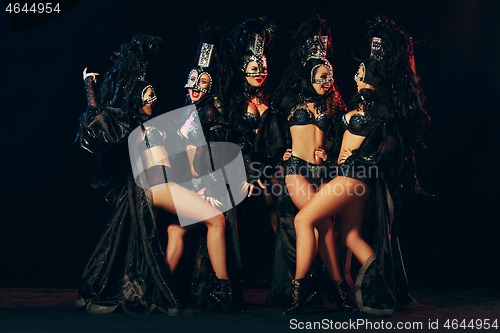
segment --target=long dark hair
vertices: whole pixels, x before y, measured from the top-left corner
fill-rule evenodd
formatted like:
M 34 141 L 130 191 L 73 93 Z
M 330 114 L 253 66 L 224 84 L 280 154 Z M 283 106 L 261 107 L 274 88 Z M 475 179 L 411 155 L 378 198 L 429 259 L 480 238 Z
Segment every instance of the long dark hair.
M 318 95 L 314 89 L 311 82 L 311 72 L 314 67 L 318 65 L 323 65 L 327 68 L 329 64 L 324 60 L 315 58 L 307 60 L 308 54 L 307 41 L 315 36 L 328 36 L 328 46 L 326 56 L 328 57 L 331 52 L 331 39 L 328 21 L 319 15 L 316 15 L 300 25 L 291 38 L 292 42 L 291 62 L 284 75 L 273 97 L 272 105 L 276 108 L 281 102 L 283 97 L 290 94 L 298 95 L 307 99 L 317 105 L 326 105 L 326 112 L 334 118 L 338 110 L 345 111 L 345 105 L 341 97 L 335 84 L 332 82 L 332 92 L 326 95 Z
M 367 83 L 373 85 L 377 93 L 379 99 L 390 107 L 392 116 L 397 125 L 400 138 L 402 164 L 398 179 L 401 186 L 408 182 L 415 193 L 425 193 L 419 185 L 416 174 L 416 150 L 422 150 L 426 148 L 420 133 L 428 128 L 431 120 L 423 107 L 425 99 L 420 83 L 420 79 L 416 73 L 412 38 L 403 27 L 397 26 L 394 21 L 389 20 L 384 16 L 376 15 L 374 20 L 368 23 L 367 37 L 371 43 L 373 37 L 380 37 L 384 54 L 381 60 L 370 58 L 365 61 L 365 73 L 369 78 Z
M 156 53 L 160 44 L 164 42 L 159 37 L 139 34 L 134 36 L 130 42 L 126 42 L 121 45 L 119 51 L 114 53 L 111 58 L 115 65 L 106 74 L 100 88 L 99 97 L 101 104 L 110 107 L 121 108 L 128 111 L 134 111 L 142 106 L 142 96 L 140 96 L 141 91 L 148 84 L 144 80 L 149 59 L 152 55 Z
M 370 77 L 368 84 L 372 85 L 382 94 L 391 96 L 386 98 L 399 117 L 413 120 L 418 117 L 422 125 L 421 129 L 425 129 L 429 123 L 430 119 L 423 107 L 425 99 L 420 83 L 420 78 L 417 76 L 414 58 L 413 43 L 412 37 L 407 33 L 403 27 L 396 25 L 394 21 L 388 20 L 385 16 L 377 15 L 373 21 L 368 22 L 368 29 L 367 36 L 370 42 L 374 36 L 382 39 L 382 46 L 385 54 L 381 60 L 371 58 L 365 59 L 365 66 L 366 76 Z

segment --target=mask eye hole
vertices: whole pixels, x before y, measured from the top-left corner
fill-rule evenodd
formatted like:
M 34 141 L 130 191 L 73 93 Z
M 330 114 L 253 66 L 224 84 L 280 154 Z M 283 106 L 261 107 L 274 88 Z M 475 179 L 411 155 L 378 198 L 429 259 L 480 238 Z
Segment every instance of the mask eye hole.
M 365 74 L 365 68 L 364 63 L 361 63 L 358 69 L 358 70 L 354 76 L 354 79 L 357 81 L 364 82 Z

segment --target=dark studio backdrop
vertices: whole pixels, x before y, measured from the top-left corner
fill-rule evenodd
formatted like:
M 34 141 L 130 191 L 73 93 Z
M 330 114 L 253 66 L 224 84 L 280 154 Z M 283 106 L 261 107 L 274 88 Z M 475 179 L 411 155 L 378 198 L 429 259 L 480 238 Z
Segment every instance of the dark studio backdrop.
M 183 106 L 187 68 L 195 58 L 199 39 L 197 27 L 207 20 L 212 26 L 233 26 L 250 17 L 266 16 L 278 25 L 273 50 L 267 52 L 269 72 L 267 87 L 272 93 L 288 64 L 290 48 L 290 33 L 300 22 L 316 13 L 332 14 L 333 64 L 337 86 L 347 102 L 355 92 L 353 77 L 359 64 L 351 55 L 361 51 L 364 40 L 365 23 L 379 12 L 406 28 L 416 41 L 426 41 L 415 45 L 417 71 L 427 98 L 426 108 L 432 119 L 431 128 L 423 135 L 429 150 L 419 158 L 420 182 L 433 198 L 418 197 L 407 201 L 398 226 L 402 250 L 411 288 L 498 288 L 495 271 L 500 231 L 498 212 L 499 119 L 500 35 L 500 1 L 490 0 L 392 1 L 329 1 L 316 4 L 312 1 L 268 2 L 231 2 L 216 4 L 212 1 L 183 2 L 115 0 L 65 1 L 65 14 L 44 23 L 40 17 L 29 22 L 0 12 L 1 97 L 0 102 L 0 144 L 2 193 L 0 217 L 0 287 L 77 288 L 82 271 L 105 226 L 107 211 L 103 196 L 89 186 L 93 157 L 74 143 L 80 115 L 85 111 L 86 98 L 81 71 L 86 67 L 103 75 L 112 65 L 110 55 L 124 41 L 139 33 L 159 35 L 166 44 L 150 65 L 147 78 L 155 87 L 159 100 L 154 110 L 164 112 Z M 259 232 L 255 232 L 248 243 L 259 252 L 258 240 Z

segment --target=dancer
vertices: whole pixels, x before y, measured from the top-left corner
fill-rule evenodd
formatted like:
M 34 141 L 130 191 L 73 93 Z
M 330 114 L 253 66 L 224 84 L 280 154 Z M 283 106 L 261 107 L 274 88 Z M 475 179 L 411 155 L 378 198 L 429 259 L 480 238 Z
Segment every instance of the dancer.
M 294 290 L 292 302 L 284 311 L 288 314 L 300 313 L 315 295 L 306 276 L 311 266 L 315 250 L 314 227 L 336 212 L 340 212 L 340 237 L 362 265 L 356 280 L 356 299 L 359 309 L 364 312 L 377 315 L 391 314 L 397 306 L 407 306 L 415 302 L 408 293 L 408 287 L 398 242 L 394 209 L 394 191 L 408 173 L 416 181 L 414 166 L 404 161 L 414 161 L 413 151 L 421 142 L 418 132 L 420 125 L 429 119 L 422 107 L 423 97 L 415 71 L 412 40 L 404 30 L 382 16 L 376 16 L 375 21 L 370 23 L 368 34 L 371 45 L 371 56 L 362 62 L 355 77 L 358 93 L 355 98 L 356 109 L 343 115 L 342 121 L 344 128 L 342 143 L 338 150 L 338 166 L 333 170 L 339 174 L 318 192 L 296 216 L 295 225 L 297 236 L 297 268 L 292 286 Z M 363 223 L 365 203 L 368 199 L 370 204 L 368 223 Z M 370 227 L 368 237 L 362 238 L 362 231 Z M 413 186 L 418 189 L 418 182 Z
M 265 113 L 269 106 L 267 101 L 268 97 L 264 94 L 265 82 L 268 74 L 267 65 L 267 60 L 264 54 L 264 50 L 270 43 L 276 28 L 274 24 L 265 18 L 248 19 L 229 32 L 229 44 L 225 51 L 227 76 L 223 83 L 224 101 L 222 106 L 226 113 L 226 117 L 231 126 L 239 131 L 240 135 L 238 144 L 243 152 L 249 182 L 256 181 L 263 188 L 261 181 L 257 179 L 261 165 L 258 154 L 254 149 L 255 134 L 259 126 L 261 116 Z
M 82 278 L 83 282 L 77 301 L 78 306 L 92 312 L 112 312 L 119 304 L 127 313 L 149 313 L 157 307 L 171 315 L 193 315 L 183 300 L 177 297 L 159 240 L 154 212 L 158 208 L 199 221 L 208 227 L 207 242 L 211 260 L 218 279 L 218 285 L 210 295 L 226 311 L 233 312 L 232 294 L 226 267 L 224 231 L 225 227 L 224 216 L 194 193 L 169 180 L 173 174 L 167 152 L 148 140 L 157 135 L 159 130 L 143 125 L 152 116 L 157 97 L 152 86 L 144 79 L 149 56 L 156 51 L 161 40 L 154 36 L 136 35 L 130 42 L 122 44 L 119 50 L 112 59 L 115 64 L 107 74 L 101 86 L 99 100 L 94 97 L 93 86 L 97 74 L 84 72 L 84 79 L 87 87 L 88 103 L 87 111 L 81 118 L 77 142 L 85 149 L 96 155 L 99 165 L 94 181 L 96 187 L 102 186 L 108 190 L 107 199 L 112 205 L 112 210 L 106 230 L 88 263 Z M 150 158 L 139 162 L 145 165 L 144 172 L 134 180 L 128 146 L 129 136 L 135 128 L 141 128 L 141 135 L 147 146 L 143 154 Z M 174 207 L 173 197 L 181 198 Z M 201 209 L 193 210 L 194 205 Z
M 225 49 L 227 78 L 223 83 L 224 87 L 224 95 L 222 107 L 229 124 L 238 134 L 236 143 L 242 151 L 246 169 L 248 183 L 257 186 L 253 196 L 237 208 L 242 234 L 241 238 L 247 281 L 261 280 L 270 269 L 272 261 L 266 262 L 255 259 L 260 255 L 266 256 L 268 251 L 272 251 L 273 230 L 276 224 L 276 199 L 270 191 L 274 179 L 272 170 L 267 170 L 266 174 L 272 176 L 267 179 L 263 177 L 264 171 L 263 167 L 269 163 L 255 150 L 254 142 L 261 118 L 266 114 L 269 106 L 265 86 L 268 74 L 268 67 L 265 52 L 270 48 L 276 27 L 271 21 L 265 18 L 246 20 L 231 30 L 229 34 L 229 47 Z M 256 239 L 264 240 L 265 244 L 255 242 Z M 268 219 L 273 229 L 269 228 Z
M 297 211 L 303 208 L 307 203 L 326 182 L 328 175 L 326 164 L 327 134 L 337 117 L 345 107 L 334 83 L 332 66 L 326 58 L 330 43 L 330 33 L 323 19 L 315 15 L 312 19 L 302 24 L 294 34 L 293 39 L 292 63 L 284 76 L 275 99 L 278 106 L 273 115 L 266 117 L 257 141 L 258 147 L 263 147 L 268 156 L 277 155 L 287 140 L 291 146 L 284 155 L 284 183 L 289 197 L 285 192 L 280 198 L 279 204 L 281 213 L 278 227 L 273 281 L 269 303 L 285 302 L 292 294 L 290 284 L 295 272 L 295 245 L 296 231 L 293 225 L 293 220 Z M 331 216 L 326 216 L 314 226 L 317 230 L 317 248 L 327 272 L 331 279 L 328 283 L 330 291 L 330 298 L 342 310 L 355 310 L 355 306 L 349 298 L 337 260 L 337 252 L 334 237 L 334 226 Z M 272 144 L 259 144 L 268 140 Z M 287 129 L 279 125 L 287 123 Z M 315 280 L 320 281 L 319 275 Z
M 233 299 L 239 309 L 244 309 L 244 302 L 242 282 L 243 277 L 240 244 L 235 208 L 230 196 L 224 179 L 217 179 L 212 170 L 213 164 L 219 162 L 207 145 L 211 145 L 215 142 L 227 142 L 237 135 L 237 131 L 229 126 L 222 113 L 221 100 L 223 93 L 221 89 L 221 78 L 224 73 L 221 51 L 226 45 L 224 30 L 219 28 L 210 28 L 207 23 L 201 30 L 202 36 L 196 65 L 192 66 L 185 86 L 188 90 L 187 100 L 190 107 L 183 115 L 180 126 L 177 132 L 183 142 L 189 161 L 192 189 L 215 208 L 223 211 L 226 219 L 226 249 L 229 274 L 233 283 Z M 196 265 L 192 282 L 194 300 L 196 304 L 202 308 L 208 307 L 206 294 L 210 292 L 211 278 L 211 270 L 207 263 L 206 243 L 203 236 L 199 243 L 198 252 L 195 259 Z M 248 196 L 252 194 L 254 186 L 244 182 L 241 191 L 249 191 Z M 210 173 L 211 177 L 199 177 Z M 198 117 L 199 122 L 195 121 Z

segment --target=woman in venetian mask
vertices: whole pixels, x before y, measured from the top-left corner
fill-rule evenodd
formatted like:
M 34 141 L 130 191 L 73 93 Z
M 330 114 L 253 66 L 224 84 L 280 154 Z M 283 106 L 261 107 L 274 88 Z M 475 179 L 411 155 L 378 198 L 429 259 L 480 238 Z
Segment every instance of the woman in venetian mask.
M 299 313 L 306 307 L 315 292 L 306 278 L 314 256 L 315 247 L 314 228 L 327 217 L 340 211 L 340 237 L 362 266 L 358 273 L 355 286 L 357 305 L 362 312 L 378 315 L 392 314 L 396 307 L 409 306 L 416 303 L 408 293 L 408 287 L 396 232 L 395 193 L 399 185 L 411 185 L 416 192 L 420 190 L 416 179 L 413 149 L 423 145 L 418 132 L 429 119 L 422 106 L 424 100 L 414 65 L 412 39 L 405 31 L 384 17 L 378 16 L 370 24 L 368 33 L 371 49 L 370 57 L 362 62 L 355 76 L 358 92 L 354 99 L 355 109 L 343 115 L 339 136 L 343 139 L 336 148 L 334 172 L 337 176 L 320 190 L 295 217 L 295 226 L 297 233 L 297 268 L 292 286 L 294 291 L 292 302 L 284 311 L 289 314 Z M 369 200 L 369 214 L 365 218 L 364 209 Z M 408 179 L 413 180 L 407 184 Z
M 258 127 L 260 117 L 269 107 L 264 89 L 268 73 L 267 63 L 267 59 L 263 52 L 270 43 L 276 28 L 274 24 L 265 18 L 249 19 L 234 28 L 229 34 L 229 54 L 228 60 L 232 66 L 225 69 L 229 72 L 229 82 L 227 82 L 227 106 L 232 108 L 231 120 L 247 135 L 251 132 L 255 133 Z M 253 140 L 249 139 L 247 144 L 253 144 Z
M 237 132 L 235 143 L 241 148 L 243 154 L 247 176 L 247 182 L 255 186 L 254 195 L 237 207 L 238 215 L 242 221 L 240 232 L 245 236 L 243 249 L 247 274 L 246 279 L 251 283 L 265 281 L 272 264 L 271 258 L 266 255 L 273 250 L 273 232 L 276 228 L 277 213 L 276 208 L 276 198 L 271 191 L 271 187 L 276 181 L 274 176 L 275 172 L 271 169 L 265 169 L 265 165 L 271 165 L 264 156 L 258 153 L 255 148 L 255 137 L 259 127 L 260 120 L 267 112 L 269 105 L 265 87 L 268 77 L 268 61 L 265 55 L 266 50 L 270 48 L 276 27 L 272 22 L 265 18 L 246 20 L 232 29 L 229 34 L 229 46 L 225 49 L 227 78 L 224 84 L 224 99 L 223 108 L 227 121 Z M 265 256 L 270 260 L 263 261 L 256 258 Z
M 157 100 L 153 87 L 144 80 L 148 58 L 157 48 L 162 39 L 152 36 L 137 35 L 129 42 L 123 44 L 113 58 L 114 66 L 106 75 L 101 87 L 99 98 L 94 97 L 93 86 L 97 74 L 83 71 L 88 97 L 87 111 L 81 118 L 77 142 L 85 149 L 96 155 L 99 167 L 94 178 L 94 187 L 104 187 L 107 191 L 106 199 L 112 206 L 108 226 L 88 264 L 83 275 L 83 285 L 80 289 L 77 304 L 88 311 L 101 313 L 114 311 L 119 304 L 128 313 L 148 313 L 157 308 L 167 311 L 173 316 L 192 315 L 184 300 L 180 299 L 173 285 L 171 259 L 168 248 L 165 258 L 159 239 L 155 216 L 159 208 L 202 223 L 208 227 L 207 244 L 220 287 L 212 292 L 212 297 L 227 311 L 234 311 L 230 291 L 223 287 L 228 285 L 224 236 L 225 220 L 222 214 L 193 192 L 178 185 L 175 181 L 167 151 L 162 144 L 163 132 L 148 123 L 152 118 L 153 107 Z
M 192 66 L 185 86 L 188 90 L 187 103 L 188 107 L 182 116 L 177 133 L 187 154 L 189 165 L 189 175 L 191 179 L 191 189 L 215 208 L 222 211 L 226 219 L 226 249 L 234 303 L 238 309 L 244 308 L 244 302 L 242 284 L 243 275 L 236 213 L 224 180 L 220 176 L 216 176 L 212 169 L 212 163 L 218 159 L 208 147 L 216 142 L 231 142 L 234 136 L 235 129 L 230 126 L 223 115 L 221 104 L 221 78 L 224 72 L 220 52 L 225 46 L 225 35 L 222 29 L 217 28 L 212 29 L 206 24 L 201 30 L 202 35 L 196 65 Z M 208 294 L 213 283 L 211 270 L 206 249 L 206 241 L 201 237 L 195 259 L 195 266 L 192 280 L 194 302 L 201 307 L 210 307 Z M 242 192 L 249 190 L 249 196 L 253 188 L 250 184 L 244 183 L 242 187 Z M 208 173 L 211 177 L 201 177 Z
M 266 117 L 257 141 L 258 147 L 263 149 L 268 156 L 283 156 L 284 181 L 282 185 L 287 188 L 279 198 L 280 213 L 276 243 L 276 251 L 270 302 L 277 302 L 286 307 L 285 302 L 293 295 L 291 285 L 295 272 L 295 256 L 300 254 L 295 248 L 296 239 L 301 231 L 294 229 L 293 218 L 328 180 L 327 157 L 328 134 L 337 117 L 345 107 L 334 83 L 332 66 L 326 58 L 330 43 L 330 33 L 324 21 L 317 15 L 298 28 L 293 37 L 292 63 L 286 72 L 273 102 L 273 116 Z M 336 303 L 339 309 L 350 311 L 356 309 L 348 295 L 339 266 L 334 234 L 334 226 L 331 216 L 326 216 L 315 225 L 316 235 L 313 230 L 314 254 L 318 251 L 328 275 L 327 282 L 330 300 Z M 315 273 L 314 281 L 321 283 L 321 274 Z M 291 147 L 282 155 L 286 146 Z M 261 144 L 265 140 L 270 143 Z M 315 272 L 322 271 L 318 267 Z

